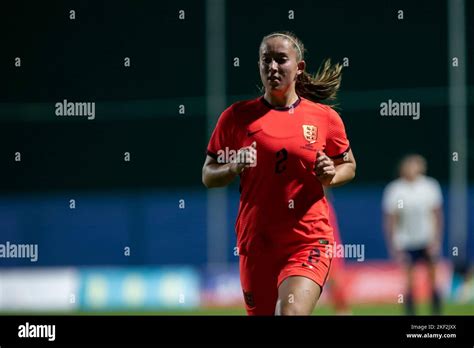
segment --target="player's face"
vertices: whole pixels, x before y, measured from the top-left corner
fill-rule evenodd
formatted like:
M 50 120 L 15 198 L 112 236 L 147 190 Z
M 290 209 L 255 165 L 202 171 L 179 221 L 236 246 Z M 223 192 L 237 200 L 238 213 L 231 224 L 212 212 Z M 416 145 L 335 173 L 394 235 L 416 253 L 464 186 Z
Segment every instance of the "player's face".
M 423 167 L 422 163 L 418 160 L 416 159 L 408 159 L 402 166 L 401 174 L 404 177 L 408 180 L 415 180 L 419 175 L 423 173 Z
M 260 49 L 259 69 L 261 79 L 266 91 L 271 92 L 287 92 L 289 88 L 294 88 L 297 75 L 301 74 L 304 69 L 304 61 L 298 62 L 298 53 L 289 40 L 281 37 L 274 37 L 266 40 L 262 45 Z

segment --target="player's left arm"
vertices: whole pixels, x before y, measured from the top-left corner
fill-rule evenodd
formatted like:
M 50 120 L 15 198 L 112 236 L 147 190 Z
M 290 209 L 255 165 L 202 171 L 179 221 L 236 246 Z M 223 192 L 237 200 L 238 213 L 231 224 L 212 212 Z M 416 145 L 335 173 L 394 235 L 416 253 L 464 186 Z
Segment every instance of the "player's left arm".
M 441 244 L 443 240 L 443 231 L 444 221 L 443 210 L 442 206 L 437 206 L 437 207 L 433 209 L 433 214 L 435 222 L 434 224 L 435 226 L 435 248 L 438 250 L 435 250 L 439 252 L 441 248 Z
M 343 185 L 351 181 L 355 177 L 356 169 L 356 161 L 351 148 L 341 157 L 332 159 L 322 152 L 320 151 L 317 158 L 315 168 L 316 175 L 322 185 L 329 187 L 335 187 Z
M 429 251 L 433 256 L 437 256 L 440 254 L 443 237 L 444 222 L 443 207 L 443 200 L 442 195 L 441 188 L 435 180 L 433 183 L 432 196 L 431 194 L 433 207 L 432 208 L 432 214 L 434 233 L 434 237 L 433 241 L 429 247 Z
M 344 124 L 338 113 L 328 106 L 328 126 L 326 138 L 326 146 L 323 152 L 319 150 L 316 160 L 315 170 L 317 177 L 323 186 L 331 187 L 335 187 L 343 185 L 349 182 L 355 177 L 356 167 L 356 162 L 347 137 Z
M 435 220 L 435 223 L 436 235 L 439 240 L 441 240 L 443 235 L 443 231 L 444 221 L 443 211 L 441 206 L 437 206 L 437 207 L 433 209 L 434 216 Z

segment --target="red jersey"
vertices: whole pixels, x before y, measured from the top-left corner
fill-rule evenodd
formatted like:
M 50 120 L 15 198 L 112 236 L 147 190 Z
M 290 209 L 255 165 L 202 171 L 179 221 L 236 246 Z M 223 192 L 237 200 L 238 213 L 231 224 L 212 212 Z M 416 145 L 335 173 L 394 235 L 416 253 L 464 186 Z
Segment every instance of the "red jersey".
M 327 202 L 321 184 L 314 173 L 317 151 L 321 150 L 332 158 L 342 157 L 350 148 L 343 123 L 339 115 L 331 107 L 301 98 L 290 107 L 280 108 L 273 107 L 262 96 L 256 99 L 234 103 L 221 114 L 208 145 L 207 153 L 222 163 L 223 155 L 250 145 L 256 140 L 257 163 L 255 167 L 246 168 L 240 176 L 241 193 L 238 217 L 235 225 L 239 250 L 242 255 L 249 255 L 271 249 L 287 250 L 287 249 L 321 242 L 326 243 L 325 238 L 332 242 L 332 229 L 328 219 L 329 215 Z

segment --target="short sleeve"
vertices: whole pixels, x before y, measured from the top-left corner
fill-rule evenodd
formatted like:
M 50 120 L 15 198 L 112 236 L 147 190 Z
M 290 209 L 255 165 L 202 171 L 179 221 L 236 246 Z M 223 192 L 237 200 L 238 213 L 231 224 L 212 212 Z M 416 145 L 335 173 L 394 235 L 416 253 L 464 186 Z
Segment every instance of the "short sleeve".
M 217 160 L 218 155 L 220 151 L 225 151 L 226 148 L 235 150 L 234 146 L 235 142 L 233 137 L 236 133 L 235 130 L 236 126 L 233 114 L 232 106 L 222 112 L 222 113 L 218 119 L 215 129 L 214 129 L 207 147 L 207 154 Z
M 345 128 L 342 119 L 336 111 L 329 107 L 329 116 L 328 129 L 326 141 L 326 154 L 331 158 L 335 159 L 343 156 L 350 148 L 350 144 L 346 134 Z
M 384 213 L 390 214 L 396 211 L 398 202 L 397 201 L 396 193 L 396 189 L 393 183 L 388 185 L 387 185 L 385 189 L 384 189 L 382 201 L 382 208 Z

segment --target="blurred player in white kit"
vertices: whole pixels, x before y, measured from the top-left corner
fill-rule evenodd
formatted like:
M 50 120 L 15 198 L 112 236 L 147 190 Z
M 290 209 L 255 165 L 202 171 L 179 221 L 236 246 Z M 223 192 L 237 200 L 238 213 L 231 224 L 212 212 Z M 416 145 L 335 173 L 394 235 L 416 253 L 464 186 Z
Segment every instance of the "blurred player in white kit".
M 416 315 L 413 290 L 413 272 L 416 262 L 423 261 L 427 264 L 431 293 L 432 314 L 441 315 L 441 300 L 436 286 L 435 275 L 436 263 L 441 251 L 443 224 L 443 217 L 442 208 L 443 200 L 440 186 L 436 179 L 426 176 L 426 161 L 421 155 L 413 154 L 403 158 L 400 164 L 399 171 L 400 177 L 388 184 L 384 191 L 382 204 L 384 216 L 384 226 L 387 244 L 390 255 L 404 266 L 407 279 L 405 297 L 406 315 Z

